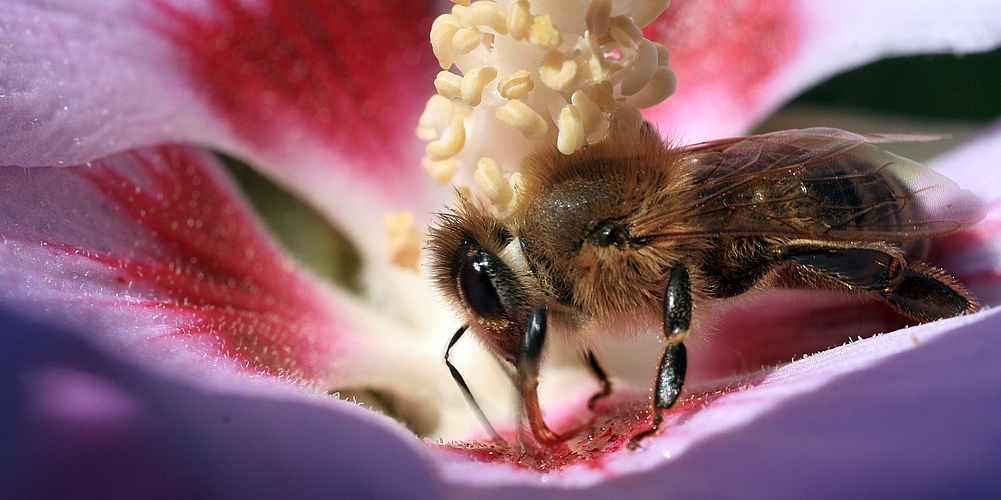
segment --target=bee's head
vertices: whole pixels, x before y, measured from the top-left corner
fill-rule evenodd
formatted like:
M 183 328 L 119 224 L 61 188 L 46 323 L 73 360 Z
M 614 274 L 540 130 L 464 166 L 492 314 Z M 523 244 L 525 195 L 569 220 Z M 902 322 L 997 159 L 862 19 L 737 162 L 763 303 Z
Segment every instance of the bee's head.
M 440 216 L 438 223 L 432 228 L 428 246 L 431 262 L 430 270 L 432 278 L 444 295 L 466 315 L 471 327 L 497 356 L 513 363 L 517 355 L 520 338 L 537 294 L 533 293 L 528 278 L 517 271 L 501 257 L 514 237 L 498 220 L 483 213 L 468 203 L 463 203 L 457 210 Z

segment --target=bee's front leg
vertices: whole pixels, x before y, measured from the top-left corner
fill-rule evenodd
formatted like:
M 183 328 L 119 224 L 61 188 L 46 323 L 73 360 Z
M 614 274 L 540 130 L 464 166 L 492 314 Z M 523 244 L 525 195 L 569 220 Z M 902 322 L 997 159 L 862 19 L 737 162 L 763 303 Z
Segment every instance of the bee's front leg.
M 559 442 L 562 438 L 547 426 L 543 418 L 538 398 L 538 377 L 542 351 L 545 341 L 547 326 L 547 310 L 543 307 L 537 307 L 532 312 L 526 325 L 519 347 L 515 364 L 518 390 L 521 401 L 521 405 L 527 416 L 530 427 L 536 440 L 544 446 L 550 446 Z
M 654 388 L 651 425 L 648 429 L 637 434 L 631 438 L 628 444 L 629 449 L 635 449 L 642 440 L 658 432 L 663 419 L 662 411 L 672 406 L 680 395 L 683 386 L 687 363 L 686 349 L 682 342 L 688 335 L 691 322 L 692 308 L 691 284 L 687 268 L 681 264 L 672 269 L 665 294 L 664 303 L 664 333 L 668 344 L 663 354 Z

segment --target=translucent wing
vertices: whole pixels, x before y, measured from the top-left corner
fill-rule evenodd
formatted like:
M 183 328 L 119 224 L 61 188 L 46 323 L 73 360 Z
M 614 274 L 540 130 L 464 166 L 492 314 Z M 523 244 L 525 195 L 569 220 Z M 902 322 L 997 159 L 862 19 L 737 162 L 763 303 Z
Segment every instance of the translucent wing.
M 960 187 L 953 181 L 918 163 L 880 149 L 875 143 L 909 139 L 904 136 L 864 136 L 836 129 L 816 128 L 713 141 L 681 148 L 683 158 L 678 166 L 692 176 L 691 188 L 648 213 L 633 229 L 636 236 L 646 239 L 731 235 L 779 236 L 834 240 L 898 242 L 932 237 L 967 227 L 984 217 L 986 209 L 973 193 Z

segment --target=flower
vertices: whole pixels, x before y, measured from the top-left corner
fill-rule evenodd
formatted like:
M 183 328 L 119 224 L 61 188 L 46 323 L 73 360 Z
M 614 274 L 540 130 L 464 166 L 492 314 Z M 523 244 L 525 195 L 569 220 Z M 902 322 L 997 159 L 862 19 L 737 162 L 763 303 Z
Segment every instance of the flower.
M 788 494 L 809 491 L 925 491 L 961 485 L 973 493 L 994 489 L 998 427 L 988 417 L 999 397 L 993 311 L 864 339 L 770 371 L 741 390 L 728 390 L 635 455 L 623 451 L 552 475 L 481 462 L 424 444 L 386 418 L 321 394 L 328 389 L 376 388 L 403 401 L 442 401 L 457 409 L 413 418 L 445 428 L 470 415 L 438 359 L 453 321 L 417 276 L 385 263 L 386 244 L 376 228 L 385 213 L 410 209 L 421 226 L 451 197 L 416 170 L 425 149 L 412 135 L 439 61 L 423 46 L 433 15 L 423 2 L 321 6 L 308 2 L 169 1 L 78 3 L 19 0 L 6 6 L 0 29 L 7 47 L 0 84 L 5 145 L 0 158 L 0 306 L 3 317 L 3 440 L 11 494 L 79 493 L 240 496 L 360 494 L 390 496 L 497 495 L 511 485 L 542 495 L 547 481 L 607 496 L 620 487 L 642 492 Z M 838 70 L 890 53 L 984 49 L 1001 38 L 988 22 L 996 12 L 914 3 L 861 7 L 778 1 L 756 6 L 737 3 L 683 4 L 646 28 L 649 36 L 667 46 L 679 83 L 677 95 L 644 115 L 667 133 L 698 140 L 741 132 L 797 91 Z M 366 258 L 364 296 L 331 288 L 295 266 L 269 238 L 207 148 L 242 157 L 308 200 L 340 224 Z M 941 263 L 966 281 L 988 305 L 997 301 L 994 211 L 979 227 L 950 237 Z M 989 202 L 999 199 L 996 183 L 983 182 L 985 158 L 997 158 L 998 130 L 990 130 L 980 142 L 941 160 L 940 167 Z M 802 305 L 822 314 L 825 304 Z

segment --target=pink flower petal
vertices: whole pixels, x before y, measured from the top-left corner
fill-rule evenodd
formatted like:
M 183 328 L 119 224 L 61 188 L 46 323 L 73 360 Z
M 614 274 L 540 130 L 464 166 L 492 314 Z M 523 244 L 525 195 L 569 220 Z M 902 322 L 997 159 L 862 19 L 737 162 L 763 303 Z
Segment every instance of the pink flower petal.
M 436 64 L 426 39 L 432 16 L 424 2 L 383 3 L 263 2 L 259 4 L 222 0 L 201 3 L 184 0 L 137 2 L 105 1 L 84 6 L 72 1 L 38 2 L 16 0 L 2 28 L 11 50 L 0 64 L 0 92 L 5 111 L 0 116 L 0 129 L 7 131 L 0 164 L 30 166 L 78 164 L 132 148 L 164 142 L 193 142 L 245 158 L 334 217 L 368 254 L 382 255 L 381 232 L 372 230 L 385 212 L 415 208 L 424 223 L 430 210 L 441 206 L 448 194 L 426 179 L 418 165 L 424 146 L 412 133 L 427 96 L 434 91 L 431 84 Z
M 5 146 L 0 154 L 0 165 L 73 165 L 135 147 L 173 140 L 194 140 L 211 144 L 225 144 L 225 132 L 214 125 L 206 110 L 196 104 L 195 92 L 183 84 L 183 76 L 169 61 L 171 47 L 166 41 L 154 36 L 140 24 L 145 14 L 141 3 L 103 0 L 83 4 L 70 0 L 44 1 L 15 0 L 6 3 L 0 31 L 5 39 L 5 54 L 0 63 L 0 100 L 3 104 L 0 126 L 5 135 Z
M 299 272 L 263 231 L 211 155 L 181 146 L 163 146 L 118 154 L 83 166 L 27 169 L 7 167 L 0 170 L 0 302 L 29 316 L 80 330 L 116 349 L 188 373 L 203 373 L 207 364 L 223 371 L 233 370 L 266 373 L 308 383 L 330 378 L 334 360 L 358 346 L 352 336 L 358 327 L 333 308 L 332 297 Z
M 676 2 L 656 21 L 644 30 L 651 39 L 663 43 L 671 52 L 671 66 L 678 78 L 678 92 L 663 104 L 645 112 L 645 116 L 669 136 L 689 143 L 746 133 L 754 123 L 768 115 L 792 97 L 831 75 L 884 57 L 933 52 L 966 52 L 988 50 L 1001 42 L 1001 27 L 992 21 L 1001 17 L 1001 7 L 995 2 L 968 2 L 968 6 L 929 1 L 855 2 L 816 2 L 804 0 L 778 0 L 769 2 L 738 1 Z

